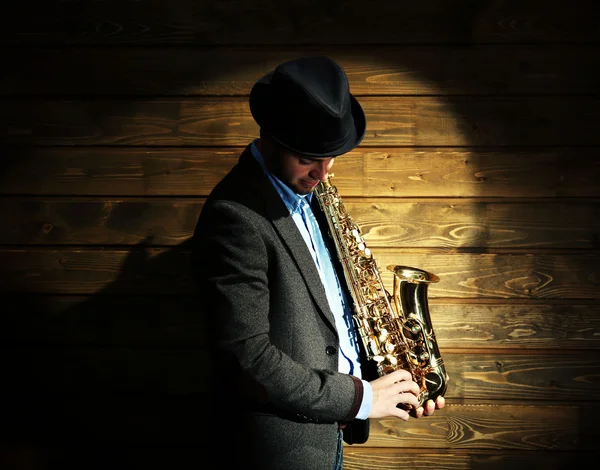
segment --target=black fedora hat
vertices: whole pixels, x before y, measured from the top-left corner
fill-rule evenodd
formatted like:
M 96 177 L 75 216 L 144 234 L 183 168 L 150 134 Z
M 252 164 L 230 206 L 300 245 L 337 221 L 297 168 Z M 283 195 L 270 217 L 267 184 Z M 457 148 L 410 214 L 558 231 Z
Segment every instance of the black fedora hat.
M 356 99 L 350 94 L 347 76 L 339 64 L 329 58 L 320 56 L 301 58 L 285 62 L 256 82 L 251 91 L 249 101 L 251 113 L 259 126 L 270 134 L 275 140 L 288 149 L 307 156 L 326 157 L 344 154 L 359 145 L 365 135 L 366 121 L 364 111 Z

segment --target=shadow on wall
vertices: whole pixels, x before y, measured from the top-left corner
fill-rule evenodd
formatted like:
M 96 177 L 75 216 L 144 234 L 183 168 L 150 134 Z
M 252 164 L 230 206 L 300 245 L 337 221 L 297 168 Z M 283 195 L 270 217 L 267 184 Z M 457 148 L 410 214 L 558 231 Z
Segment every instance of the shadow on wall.
M 98 468 L 133 468 L 138 465 L 182 464 L 191 458 L 202 460 L 208 453 L 208 438 L 214 430 L 210 404 L 214 402 L 211 396 L 213 353 L 212 317 L 204 314 L 205 309 L 197 294 L 189 263 L 189 245 L 185 243 L 152 256 L 150 249 L 142 244 L 130 250 L 115 281 L 93 296 L 51 296 L 24 292 L 20 286 L 3 285 L 3 312 L 0 327 L 0 341 L 3 346 L 3 384 L 0 394 L 3 418 L 0 429 L 3 444 L 9 447 L 33 446 L 41 464 L 36 469 L 73 467 Z M 167 448 L 181 448 L 176 453 L 167 452 Z

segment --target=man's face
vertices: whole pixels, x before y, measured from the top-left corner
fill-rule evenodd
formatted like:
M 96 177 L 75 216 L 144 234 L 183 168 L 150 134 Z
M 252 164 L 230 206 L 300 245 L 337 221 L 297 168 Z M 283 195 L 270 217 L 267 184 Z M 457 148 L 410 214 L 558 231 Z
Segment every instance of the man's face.
M 265 158 L 270 170 L 281 180 L 297 194 L 307 194 L 314 190 L 318 183 L 325 180 L 334 162 L 334 157 L 329 157 L 319 158 L 307 156 L 293 152 L 276 144 L 272 149 L 269 156 Z

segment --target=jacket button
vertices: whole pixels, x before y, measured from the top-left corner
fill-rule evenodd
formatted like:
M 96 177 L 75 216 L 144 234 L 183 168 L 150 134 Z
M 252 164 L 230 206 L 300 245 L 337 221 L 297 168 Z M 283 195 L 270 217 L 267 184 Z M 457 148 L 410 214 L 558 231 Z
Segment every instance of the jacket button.
M 326 354 L 328 355 L 332 355 L 336 354 L 336 348 L 332 346 L 327 346 L 326 349 Z

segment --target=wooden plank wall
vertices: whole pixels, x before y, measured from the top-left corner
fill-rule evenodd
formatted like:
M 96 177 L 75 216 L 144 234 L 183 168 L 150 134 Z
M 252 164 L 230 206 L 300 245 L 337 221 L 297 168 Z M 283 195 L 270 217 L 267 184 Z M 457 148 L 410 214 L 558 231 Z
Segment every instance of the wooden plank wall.
M 432 319 L 449 373 L 448 406 L 429 418 L 402 423 L 391 420 L 374 421 L 367 445 L 346 447 L 345 469 L 562 469 L 599 457 L 600 375 L 600 155 L 598 151 L 600 36 L 593 14 L 593 1 L 525 0 L 394 0 L 194 1 L 190 0 L 12 1 L 3 7 L 0 36 L 4 73 L 0 75 L 2 162 L 0 174 L 0 266 L 2 366 L 0 467 L 20 469 L 79 468 L 219 468 L 233 449 L 207 449 L 202 440 L 213 424 L 202 418 L 211 371 L 210 342 L 188 272 L 187 242 L 205 197 L 257 132 L 246 102 L 252 83 L 282 60 L 309 54 L 330 54 L 348 70 L 351 88 L 366 109 L 369 130 L 360 148 L 335 162 L 337 186 L 381 264 L 409 264 L 435 272 L 442 280 L 430 289 Z

